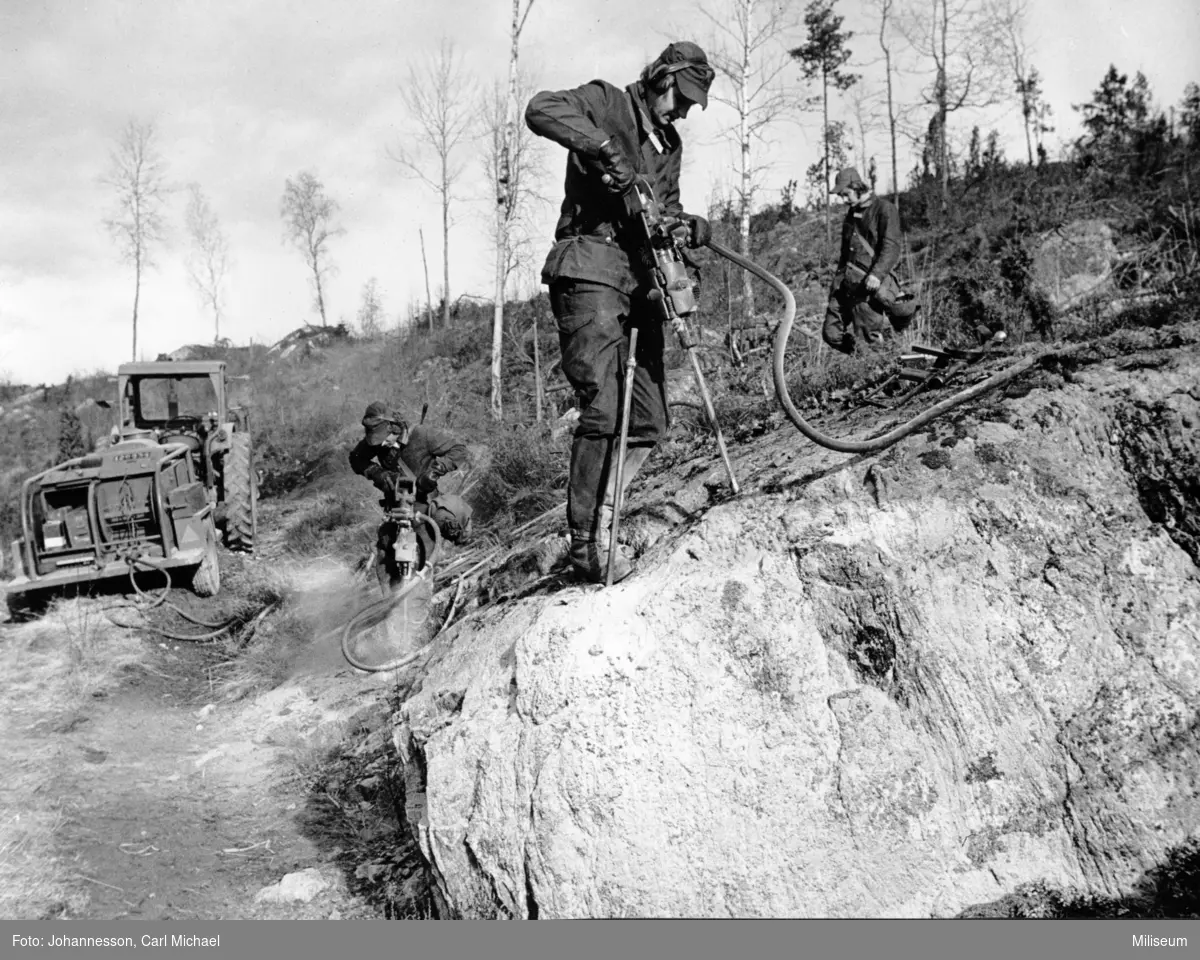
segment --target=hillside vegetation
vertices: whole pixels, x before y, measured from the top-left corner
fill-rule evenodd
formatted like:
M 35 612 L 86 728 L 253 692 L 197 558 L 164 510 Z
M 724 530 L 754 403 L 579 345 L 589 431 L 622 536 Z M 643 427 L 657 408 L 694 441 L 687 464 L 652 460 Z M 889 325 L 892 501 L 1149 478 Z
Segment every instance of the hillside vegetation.
M 1011 343 L 1093 336 L 1116 324 L 1113 299 L 1166 313 L 1195 299 L 1185 296 L 1198 264 L 1200 219 L 1194 186 L 1200 174 L 1200 105 L 1185 103 L 1177 129 L 1148 107 L 1105 96 L 1102 85 L 1071 159 L 1034 166 L 1006 163 L 991 140 L 983 150 L 978 129 L 965 155 L 956 158 L 948 196 L 931 175 L 918 175 L 898 200 L 905 232 L 905 253 L 899 272 L 925 308 L 902 340 L 969 345 L 989 331 L 1004 328 Z M 428 422 L 460 433 L 472 447 L 474 465 L 461 484 L 476 510 L 481 537 L 494 537 L 562 500 L 569 448 L 569 424 L 554 432 L 550 426 L 573 405 L 573 396 L 557 367 L 558 343 L 547 299 L 544 293 L 530 301 L 506 304 L 503 379 L 505 420 L 495 423 L 488 413 L 492 305 L 459 300 L 447 328 L 409 328 L 367 338 L 341 338 L 323 351 L 276 360 L 263 348 L 208 349 L 228 360 L 230 374 L 245 378 L 265 499 L 317 493 L 326 497 L 321 523 L 297 537 L 296 547 L 321 552 L 326 538 L 356 552 L 375 516 L 370 485 L 349 480 L 345 453 L 358 436 L 361 412 L 372 399 L 387 399 L 417 420 L 426 407 Z M 796 402 L 821 408 L 832 394 L 877 370 L 881 357 L 836 357 L 820 343 L 819 330 L 836 251 L 827 247 L 820 210 L 797 208 L 792 189 L 754 215 L 751 255 L 797 293 L 798 317 L 789 348 L 789 377 Z M 774 292 L 759 283 L 752 316 L 740 300 L 740 271 L 708 250 L 699 253 L 701 310 L 697 318 L 703 363 L 722 423 L 735 443 L 741 429 L 756 430 L 777 406 L 769 386 L 765 325 L 783 306 Z M 17 531 L 16 494 L 24 477 L 87 449 L 111 423 L 111 413 L 84 401 L 114 398 L 109 374 L 99 372 L 42 389 L 0 384 L 0 542 L 8 564 L 7 545 Z M 1059 311 L 1034 281 L 1033 266 L 1042 238 L 1077 220 L 1100 220 L 1113 228 L 1118 256 L 1110 285 L 1089 301 Z M 669 464 L 705 431 L 682 353 L 673 344 L 668 357 L 677 430 L 654 460 Z M 736 246 L 733 205 L 711 210 L 717 240 Z M 535 378 L 535 352 L 542 377 L 540 415 Z

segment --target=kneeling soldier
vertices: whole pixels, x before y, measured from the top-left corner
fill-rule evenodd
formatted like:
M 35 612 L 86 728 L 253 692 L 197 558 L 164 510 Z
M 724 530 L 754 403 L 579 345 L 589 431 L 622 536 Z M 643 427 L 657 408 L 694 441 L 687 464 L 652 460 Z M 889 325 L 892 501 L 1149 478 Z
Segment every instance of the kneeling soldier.
M 469 535 L 473 509 L 458 495 L 438 492 L 439 479 L 467 463 L 467 450 L 462 442 L 446 432 L 421 425 L 412 427 L 397 413 L 380 401 L 369 404 L 362 420 L 365 435 L 348 455 L 353 471 L 371 480 L 387 497 L 391 495 L 396 476 L 403 464 L 416 479 L 415 509 L 432 517 L 447 540 L 461 544 Z

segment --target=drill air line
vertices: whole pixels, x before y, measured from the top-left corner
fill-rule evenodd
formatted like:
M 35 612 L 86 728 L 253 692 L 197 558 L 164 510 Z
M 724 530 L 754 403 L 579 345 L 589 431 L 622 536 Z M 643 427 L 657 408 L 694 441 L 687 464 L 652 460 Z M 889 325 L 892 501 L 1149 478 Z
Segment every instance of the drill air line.
M 925 410 L 909 421 L 880 436 L 865 440 L 848 440 L 831 437 L 819 431 L 805 420 L 793 403 L 788 390 L 784 367 L 785 354 L 796 311 L 795 297 L 784 283 L 757 264 L 714 240 L 709 240 L 708 245 L 714 252 L 758 277 L 778 291 L 785 300 L 785 311 L 774 332 L 773 376 L 776 395 L 791 421 L 806 438 L 825 448 L 844 453 L 867 453 L 885 449 L 946 412 L 1017 377 L 1051 353 L 1062 354 L 1068 350 L 1048 351 L 1022 360 L 981 382 L 961 391 Z

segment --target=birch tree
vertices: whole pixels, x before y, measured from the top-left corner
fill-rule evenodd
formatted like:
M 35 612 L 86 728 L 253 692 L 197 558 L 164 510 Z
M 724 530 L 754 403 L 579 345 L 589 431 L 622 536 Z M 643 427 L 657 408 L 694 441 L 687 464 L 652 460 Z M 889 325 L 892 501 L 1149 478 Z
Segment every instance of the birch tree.
M 725 96 L 716 85 L 709 95 L 712 100 L 732 109 L 736 115 L 736 125 L 725 134 L 736 146 L 738 153 L 736 194 L 738 209 L 740 253 L 751 257 L 750 225 L 754 199 L 766 166 L 756 159 L 756 148 L 769 146 L 771 125 L 793 115 L 796 109 L 795 98 L 787 83 L 786 73 L 791 64 L 785 45 L 787 34 L 797 28 L 798 20 L 791 4 L 783 0 L 724 0 L 720 4 L 701 8 L 701 12 L 712 25 L 716 37 L 710 45 L 710 63 L 728 82 L 731 93 Z M 754 316 L 754 290 L 750 274 L 743 271 L 742 312 L 744 320 Z
M 917 55 L 927 62 L 930 79 L 922 92 L 923 102 L 934 109 L 926 130 L 926 147 L 940 188 L 942 207 L 946 206 L 949 196 L 950 159 L 947 132 L 950 115 L 962 109 L 989 107 L 1003 99 L 1004 48 L 994 9 L 986 0 L 913 0 L 913 5 L 899 26 Z
M 1034 129 L 1037 124 L 1037 111 L 1040 99 L 1040 77 L 1031 62 L 1027 39 L 1028 0 L 992 0 L 992 12 L 1022 115 L 1027 152 L 1027 159 L 1030 166 L 1034 164 Z
M 101 178 L 101 183 L 111 188 L 115 195 L 115 211 L 103 223 L 113 239 L 122 260 L 134 267 L 134 293 L 132 311 L 132 359 L 136 361 L 140 296 L 143 274 L 154 266 L 154 249 L 165 240 L 164 209 L 169 191 L 165 176 L 165 165 L 157 146 L 157 133 L 154 123 L 130 120 L 122 131 L 110 156 L 108 172 Z
M 197 182 L 188 185 L 189 199 L 185 214 L 185 226 L 191 246 L 186 265 L 192 283 L 204 307 L 212 311 L 214 322 L 214 342 L 219 341 L 223 306 L 224 284 L 229 262 L 227 239 L 207 198 Z
M 514 246 L 512 232 L 527 189 L 525 162 L 529 151 L 531 137 L 524 124 L 519 124 L 519 41 L 534 0 L 512 0 L 512 10 L 507 82 L 503 95 L 493 97 L 493 109 L 486 123 L 490 130 L 489 165 L 496 191 L 494 306 L 491 367 L 491 416 L 498 421 L 503 415 L 501 380 L 505 293 L 508 277 L 513 265 Z
M 324 186 L 314 173 L 304 170 L 294 179 L 286 180 L 280 210 L 285 226 L 285 240 L 290 241 L 301 253 L 310 272 L 315 302 L 323 326 L 328 326 L 325 293 L 325 280 L 336 271 L 329 250 L 329 242 L 346 231 L 334 222 L 339 205 L 326 194 Z
M 450 248 L 451 208 L 455 198 L 455 187 L 465 168 L 461 152 L 471 134 L 475 114 L 472 107 L 475 83 L 464 67 L 451 40 L 443 38 L 437 51 L 420 64 L 409 68 L 407 81 L 400 91 L 414 129 L 415 149 L 402 145 L 390 154 L 407 174 L 416 178 L 437 192 L 441 205 L 443 244 L 443 281 L 442 322 L 444 327 L 450 323 Z
M 889 134 L 892 186 L 892 200 L 898 212 L 900 207 L 897 141 L 897 111 L 894 97 L 893 80 L 896 72 L 893 63 L 893 51 L 894 11 L 896 0 L 871 0 L 879 19 L 878 42 L 883 56 L 885 80 L 886 106 Z

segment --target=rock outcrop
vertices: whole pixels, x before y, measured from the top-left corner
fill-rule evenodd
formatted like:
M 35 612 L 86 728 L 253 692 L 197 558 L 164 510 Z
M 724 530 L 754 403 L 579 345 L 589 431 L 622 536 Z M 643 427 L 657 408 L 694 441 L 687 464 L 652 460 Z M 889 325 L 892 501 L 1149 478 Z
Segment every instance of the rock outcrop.
M 392 720 L 404 769 L 407 820 L 424 853 L 443 917 L 774 916 L 951 916 L 1032 883 L 1103 896 L 1127 890 L 1193 834 L 1200 819 L 1200 573 L 1197 568 L 1200 330 L 1148 333 L 1177 347 L 1156 354 L 1152 372 L 1114 348 L 1109 359 L 1028 379 L 951 416 L 879 456 L 849 458 L 812 447 L 787 426 L 735 452 L 743 495 L 722 501 L 720 461 L 657 478 L 632 501 L 667 531 L 644 553 L 636 575 L 612 589 L 573 587 L 476 614 L 440 636 L 431 662 Z

